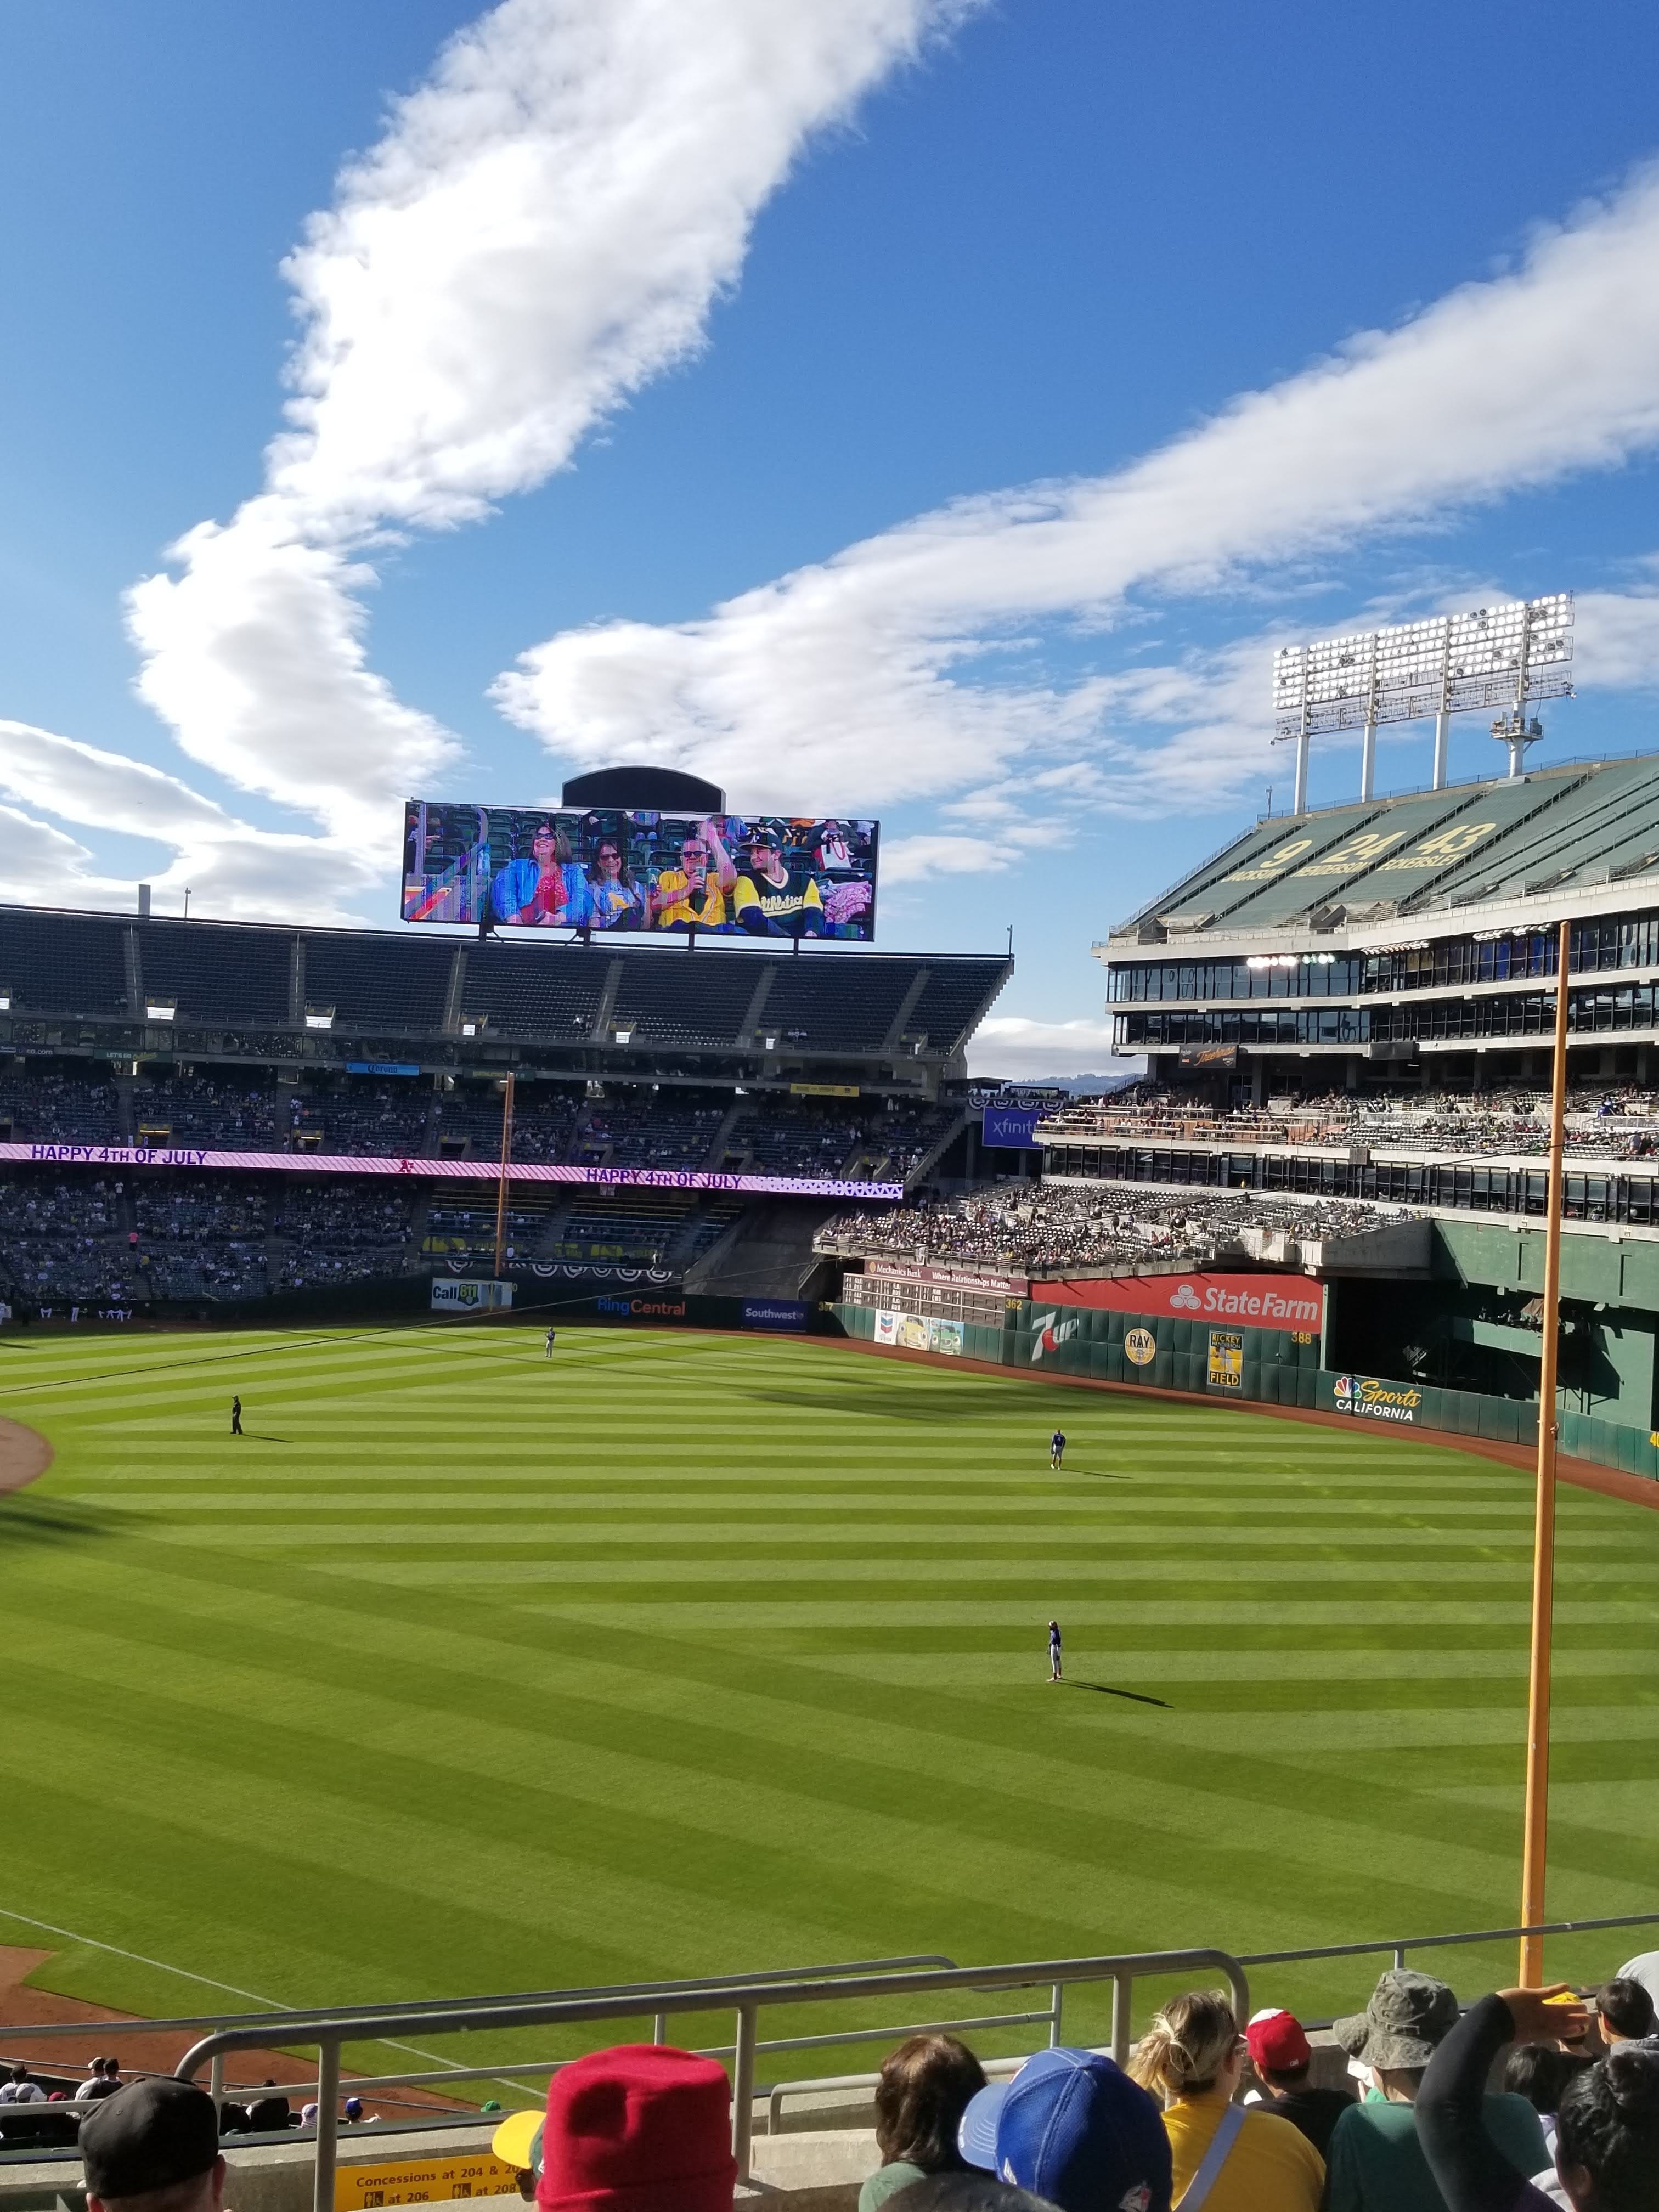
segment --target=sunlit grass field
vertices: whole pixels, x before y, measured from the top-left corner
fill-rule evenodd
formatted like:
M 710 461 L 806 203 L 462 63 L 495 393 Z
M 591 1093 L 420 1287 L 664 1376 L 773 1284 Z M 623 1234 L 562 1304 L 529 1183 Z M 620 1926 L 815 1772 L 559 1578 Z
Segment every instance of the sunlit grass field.
M 1516 1911 L 1531 1522 L 1526 1474 L 1407 1439 L 886 1360 L 834 1342 L 565 1329 L 550 1361 L 534 1328 L 8 1338 L 0 1342 L 0 1413 L 40 1428 L 58 1454 L 43 1480 L 0 1504 L 0 1942 L 53 1947 L 43 1984 L 144 2014 L 568 1986 L 939 1951 L 968 1964 L 1210 1943 L 1238 1952 L 1506 1924 Z M 1551 1912 L 1582 1916 L 1659 1909 L 1659 1514 L 1570 1490 L 1561 1499 Z M 1380 1961 L 1255 1974 L 1257 1996 L 1326 2012 L 1360 2002 Z M 1605 1974 L 1644 1938 L 1558 1945 L 1551 1963 Z M 1509 1946 L 1439 1963 L 1470 1990 L 1508 1967 Z M 1048 1684 L 1048 1617 L 1063 1622 L 1067 1682 Z M 1047 1438 L 1058 1420 L 1071 1438 L 1064 1473 L 1049 1472 Z M 1103 2008 L 1082 2002 L 1067 2033 L 1103 2033 Z M 241 1393 L 247 1435 L 228 1436 L 231 1393 Z

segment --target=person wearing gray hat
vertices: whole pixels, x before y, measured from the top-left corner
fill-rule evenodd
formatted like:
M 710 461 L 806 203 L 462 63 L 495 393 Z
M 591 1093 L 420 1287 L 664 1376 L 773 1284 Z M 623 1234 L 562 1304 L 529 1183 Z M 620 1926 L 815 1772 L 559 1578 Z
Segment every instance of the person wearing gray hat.
M 1419 2143 L 1413 2104 L 1432 2055 L 1460 2019 L 1459 2002 L 1447 1984 L 1413 1970 L 1397 1967 L 1381 1975 L 1364 2012 L 1334 2021 L 1332 2035 L 1375 2082 L 1374 2095 L 1340 2115 L 1330 2137 L 1326 2212 L 1445 2212 L 1445 2203 Z M 1536 2172 L 1548 2160 L 1539 2117 L 1525 2099 L 1509 2092 L 1486 2094 L 1482 2112 L 1488 2134 L 1522 2172 Z
M 116 2212 L 123 2205 L 142 2203 L 142 2212 L 222 2212 L 227 2164 L 219 2149 L 218 2116 L 212 2099 L 197 2085 L 162 2075 L 131 2081 L 100 2104 L 81 2125 L 80 2148 L 89 2212 Z

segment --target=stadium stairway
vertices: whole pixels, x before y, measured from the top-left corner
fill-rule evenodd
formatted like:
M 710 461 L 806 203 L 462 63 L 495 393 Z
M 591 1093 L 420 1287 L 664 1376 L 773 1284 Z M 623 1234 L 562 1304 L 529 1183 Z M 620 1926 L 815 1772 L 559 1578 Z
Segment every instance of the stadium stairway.
M 786 1200 L 758 1207 L 743 1215 L 732 1233 L 687 1270 L 686 1288 L 695 1293 L 732 1297 L 799 1299 L 806 1279 L 820 1263 L 812 1249 L 814 1235 L 834 1213 L 836 1207 Z

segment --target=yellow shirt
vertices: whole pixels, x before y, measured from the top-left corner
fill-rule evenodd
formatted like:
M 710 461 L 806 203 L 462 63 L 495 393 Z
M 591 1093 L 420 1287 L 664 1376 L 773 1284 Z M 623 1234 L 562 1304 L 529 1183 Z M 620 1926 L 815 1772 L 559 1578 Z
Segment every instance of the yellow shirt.
M 682 869 L 665 869 L 658 875 L 656 887 L 659 894 L 674 894 L 672 902 L 663 905 L 658 914 L 655 926 L 662 929 L 677 923 L 694 923 L 700 927 L 719 927 L 726 921 L 725 897 L 714 876 L 711 873 L 705 880 L 702 905 L 694 908 L 689 878 Z
M 781 889 L 764 878 L 739 874 L 733 887 L 733 909 L 739 920 L 747 910 L 757 908 L 769 921 L 781 921 L 811 910 L 822 914 L 823 903 L 816 880 L 809 875 L 800 889 L 794 889 L 792 878 Z
M 1243 2124 L 1205 2203 L 1204 2212 L 1317 2212 L 1324 2179 L 1324 2162 L 1304 2136 L 1286 2119 L 1253 2107 L 1246 2112 Z M 1173 2203 L 1177 2205 L 1195 2174 L 1227 2106 L 1217 2097 L 1181 2100 L 1163 2114 L 1173 2157 Z

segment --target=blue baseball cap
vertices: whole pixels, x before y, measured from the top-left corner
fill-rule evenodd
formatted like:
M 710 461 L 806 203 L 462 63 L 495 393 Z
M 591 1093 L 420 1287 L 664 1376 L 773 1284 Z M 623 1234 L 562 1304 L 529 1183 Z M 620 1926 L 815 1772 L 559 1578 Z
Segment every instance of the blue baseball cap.
M 991 2084 L 971 2099 L 960 2122 L 957 2149 L 964 2160 L 1054 2204 L 1062 2212 L 1170 2212 L 1172 2188 L 1172 2153 L 1157 2102 L 1108 2057 L 1090 2051 L 1061 2047 L 1038 2051 L 1010 2081 Z

